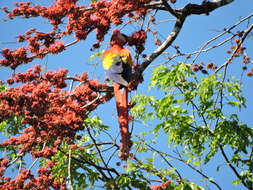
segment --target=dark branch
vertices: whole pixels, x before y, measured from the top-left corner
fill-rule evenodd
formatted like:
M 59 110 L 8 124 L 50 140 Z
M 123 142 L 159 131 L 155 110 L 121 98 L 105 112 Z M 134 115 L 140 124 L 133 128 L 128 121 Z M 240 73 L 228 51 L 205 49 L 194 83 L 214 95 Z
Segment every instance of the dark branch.
M 183 14 L 184 16 L 188 16 L 192 14 L 199 14 L 197 15 L 204 14 L 208 14 L 218 8 L 226 5 L 233 2 L 235 0 L 216 0 L 212 2 L 206 1 L 208 2 L 204 1 L 201 5 L 193 4 L 189 3 L 182 9 L 177 10 L 176 12 Z
M 215 0 L 212 2 L 206 2 L 200 5 L 194 4 L 189 4 L 184 7 L 184 8 L 176 10 L 175 13 L 177 16 L 177 20 L 172 31 L 168 36 L 166 40 L 150 55 L 146 58 L 137 70 L 135 75 L 134 78 L 140 76 L 148 66 L 172 44 L 180 32 L 184 22 L 187 17 L 188 16 L 192 14 L 206 14 L 218 8 L 226 5 L 233 2 L 235 0 Z M 166 6 L 166 8 L 169 12 L 174 11 L 170 6 Z M 164 0 L 163 0 L 163 3 L 168 3 Z
M 177 18 L 179 18 L 180 15 L 179 14 L 175 12 L 175 10 L 171 8 L 171 7 L 166 0 L 162 0 L 162 2 L 163 4 L 170 13 Z
M 173 30 L 169 35 L 167 38 L 151 55 L 147 56 L 146 60 L 143 62 L 137 70 L 136 72 L 137 76 L 144 72 L 144 71 L 150 64 L 152 62 L 163 52 L 171 45 L 178 35 L 183 25 L 185 19 L 183 18 L 179 19 L 178 18 L 174 26 Z
M 223 156 L 226 161 L 226 162 L 228 165 L 233 171 L 237 177 L 239 180 L 240 178 L 241 183 L 246 187 L 247 187 L 247 185 L 244 180 L 243 180 L 241 175 L 240 175 L 236 169 L 231 163 L 228 158 L 222 146 L 220 145 L 219 147 Z

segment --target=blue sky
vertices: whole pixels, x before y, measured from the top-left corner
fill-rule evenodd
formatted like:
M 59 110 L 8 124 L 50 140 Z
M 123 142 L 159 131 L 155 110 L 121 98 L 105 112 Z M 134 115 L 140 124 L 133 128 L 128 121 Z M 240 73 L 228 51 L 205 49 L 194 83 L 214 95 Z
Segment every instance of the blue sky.
M 211 12 L 209 16 L 203 15 L 190 16 L 186 21 L 178 37 L 172 45 L 180 45 L 180 51 L 186 53 L 198 50 L 202 44 L 219 34 L 224 28 L 228 28 L 241 19 L 247 16 L 253 12 L 252 5 L 252 0 L 247 0 L 241 1 L 237 0 L 231 4 Z M 80 74 L 85 71 L 91 72 L 90 77 L 103 81 L 105 74 L 99 59 L 89 62 L 89 57 L 96 52 L 90 52 L 91 45 L 96 42 L 94 32 L 86 40 L 67 48 L 67 50 L 57 55 L 48 55 L 42 60 L 36 60 L 24 66 L 18 68 L 16 72 L 23 72 L 32 65 L 39 64 L 46 65 L 48 70 L 55 70 L 58 68 L 65 68 L 69 69 L 69 75 Z M 18 19 L 4 21 L 0 20 L 0 48 L 1 49 L 8 47 L 12 48 L 21 46 L 15 42 L 18 34 L 22 34 L 33 26 L 44 32 L 48 32 L 52 29 L 48 26 L 47 21 L 39 19 L 26 19 L 16 18 Z M 219 157 L 215 157 L 215 159 L 206 166 L 202 168 L 211 177 L 224 189 L 243 189 L 241 186 L 235 187 L 231 185 L 231 180 L 235 177 L 228 167 L 224 166 L 224 161 Z M 247 99 L 247 108 L 242 110 L 239 114 L 242 121 L 250 126 L 253 124 L 252 114 L 253 98 L 252 100 L 253 89 L 250 84 L 253 79 L 245 76 L 243 78 L 244 87 L 243 91 Z M 96 114 L 100 116 L 104 124 L 113 127 L 117 127 L 116 110 L 114 100 L 112 100 L 94 111 L 94 115 Z M 202 53 L 197 60 L 197 64 L 201 61 L 208 62 L 214 62 L 217 66 L 222 64 L 230 57 L 224 52 L 229 49 L 230 43 L 207 53 Z M 158 25 L 157 29 L 161 42 L 169 33 L 173 26 L 173 21 L 169 21 Z M 147 93 L 148 84 L 151 74 L 152 66 L 144 72 L 144 83 L 139 86 L 137 92 L 132 92 L 131 96 L 141 93 Z M 229 75 L 234 75 L 240 78 L 242 65 L 239 58 L 229 66 Z M 192 175 L 193 171 L 184 167 L 179 164 L 176 164 L 184 175 L 194 182 L 199 183 L 199 175 Z M 149 54 L 155 50 L 154 41 L 150 33 L 146 46 L 146 50 L 142 53 Z M 176 51 L 171 47 L 166 50 L 167 54 L 160 57 L 151 64 L 156 65 L 164 62 L 167 55 L 172 55 Z M 7 68 L 0 67 L 0 80 L 4 80 L 10 76 L 11 70 Z M 250 56 L 253 56 L 253 38 L 246 40 L 245 45 Z M 126 26 L 121 30 L 128 35 L 138 29 L 138 25 Z M 170 15 L 166 13 L 160 13 L 156 20 L 162 20 L 173 19 Z M 166 135 L 162 135 L 159 145 L 164 149 L 168 148 L 166 139 Z M 12 6 L 13 0 L 7 1 L 0 1 L 0 7 L 7 6 Z M 137 123 L 135 127 L 136 131 L 149 130 L 152 128 L 147 128 Z M 100 50 L 105 49 L 108 44 L 110 33 L 106 38 Z M 216 173 L 216 168 L 212 166 L 217 163 L 223 164 L 220 170 L 220 172 Z M 245 29 L 247 23 L 243 23 L 237 29 Z M 180 8 L 185 1 L 180 1 L 175 7 Z M 71 37 L 64 40 L 64 42 L 70 42 L 75 39 Z M 7 16 L 2 12 L 0 12 L 0 19 L 5 18 Z M 184 61 L 184 57 L 179 57 L 174 61 Z M 200 0 L 192 0 L 191 3 L 200 3 Z M 159 92 L 152 91 L 152 93 L 159 95 Z M 226 35 L 221 41 L 230 36 Z M 130 50 L 134 53 L 134 49 L 130 47 Z M 99 64 L 94 68 L 95 62 Z M 38 3 L 41 1 L 37 0 L 34 3 Z M 42 2 L 52 2 L 48 0 Z M 150 125 L 154 125 L 155 121 Z M 213 185 L 209 185 L 213 189 Z M 228 110 L 234 112 L 234 110 Z

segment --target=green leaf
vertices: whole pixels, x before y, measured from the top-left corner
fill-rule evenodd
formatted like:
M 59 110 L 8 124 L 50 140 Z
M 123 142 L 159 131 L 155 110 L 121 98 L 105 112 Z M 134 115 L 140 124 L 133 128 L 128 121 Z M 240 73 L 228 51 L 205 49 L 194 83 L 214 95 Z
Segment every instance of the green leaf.
M 104 51 L 100 51 L 102 52 L 98 52 L 90 56 L 89 61 L 90 62 L 96 58 L 98 58 L 102 59 L 102 58 Z M 93 0 L 95 2 L 98 0 Z
M 237 179 L 233 181 L 232 184 L 236 186 L 237 186 L 240 181 L 240 179 Z

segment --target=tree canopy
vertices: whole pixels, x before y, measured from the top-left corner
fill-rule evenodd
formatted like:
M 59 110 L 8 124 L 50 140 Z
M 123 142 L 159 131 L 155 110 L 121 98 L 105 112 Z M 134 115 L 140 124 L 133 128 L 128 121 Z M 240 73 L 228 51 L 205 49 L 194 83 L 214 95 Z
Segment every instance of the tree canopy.
M 225 181 L 240 188 L 253 190 L 253 140 L 252 118 L 243 114 L 251 112 L 250 96 L 252 92 L 250 84 L 253 76 L 252 58 L 253 12 L 246 13 L 236 10 L 237 20 L 231 15 L 232 20 L 228 20 L 224 11 L 234 4 L 240 5 L 251 4 L 250 0 L 240 2 L 232 0 L 189 1 L 163 0 L 95 0 L 90 1 L 72 0 L 56 0 L 52 1 L 38 1 L 8 2 L 2 7 L 1 22 L 3 33 L 14 35 L 12 39 L 0 38 L 0 80 L 0 130 L 1 134 L 0 147 L 0 189 L 143 189 L 184 189 L 189 190 L 216 189 L 226 189 Z M 101 65 L 101 60 L 104 50 L 108 48 L 112 32 L 116 28 L 126 35 L 128 40 L 126 46 L 130 50 L 134 61 L 131 81 L 127 89 L 131 92 L 128 105 L 131 137 L 131 151 L 126 161 L 119 160 L 120 141 L 113 87 L 107 79 Z M 228 177 L 222 181 L 210 171 L 214 168 L 218 174 L 223 170 L 228 171 Z M 213 23 L 205 23 L 209 17 Z M 211 25 L 216 21 L 220 25 Z

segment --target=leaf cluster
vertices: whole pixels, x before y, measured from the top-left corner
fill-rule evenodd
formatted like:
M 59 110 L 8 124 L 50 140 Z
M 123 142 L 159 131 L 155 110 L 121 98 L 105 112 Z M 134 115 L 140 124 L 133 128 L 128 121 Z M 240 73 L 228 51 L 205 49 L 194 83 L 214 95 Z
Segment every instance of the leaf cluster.
M 242 94 L 241 83 L 233 79 L 229 79 L 225 80 L 220 76 L 213 74 L 206 77 L 200 76 L 192 71 L 190 65 L 180 63 L 167 67 L 162 65 L 154 69 L 152 75 L 151 80 L 150 89 L 155 88 L 160 91 L 162 95 L 158 96 L 138 95 L 133 100 L 138 104 L 131 110 L 135 118 L 145 123 L 148 121 L 158 120 L 159 122 L 153 127 L 153 132 L 156 137 L 162 132 L 168 135 L 168 145 L 173 144 L 175 148 L 180 147 L 180 155 L 185 155 L 187 164 L 192 162 L 197 166 L 201 163 L 207 164 L 213 157 L 221 151 L 227 164 L 234 164 L 237 169 L 242 172 L 239 181 L 246 180 L 248 184 L 252 183 L 251 175 L 252 163 L 252 158 L 251 154 L 253 146 L 252 138 L 253 136 L 253 129 L 244 124 L 240 121 L 238 116 L 240 109 L 246 107 L 244 96 Z M 231 154 L 231 158 L 227 158 L 223 148 L 226 148 Z

